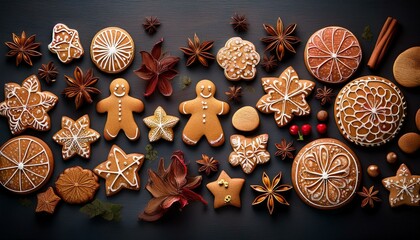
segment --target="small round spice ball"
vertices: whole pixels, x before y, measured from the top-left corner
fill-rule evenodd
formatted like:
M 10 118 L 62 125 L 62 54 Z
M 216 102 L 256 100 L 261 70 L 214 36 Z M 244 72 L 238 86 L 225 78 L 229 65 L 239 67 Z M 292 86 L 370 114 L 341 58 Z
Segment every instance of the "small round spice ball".
M 389 163 L 393 164 L 394 163 L 398 160 L 398 157 L 396 153 L 394 152 L 389 152 L 386 157 L 386 161 Z
M 326 121 L 328 118 L 328 112 L 324 110 L 319 110 L 321 111 L 318 111 L 317 115 L 317 119 L 322 122 Z
M 377 177 L 380 173 L 379 167 L 376 165 L 369 165 L 367 169 L 367 172 L 370 177 Z

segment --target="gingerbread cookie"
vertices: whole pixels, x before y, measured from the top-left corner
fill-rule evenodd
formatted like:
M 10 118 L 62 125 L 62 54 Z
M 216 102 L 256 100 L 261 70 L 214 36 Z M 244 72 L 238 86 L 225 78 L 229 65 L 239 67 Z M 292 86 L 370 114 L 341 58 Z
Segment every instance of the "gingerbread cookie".
M 229 163 L 233 166 L 241 165 L 242 169 L 246 174 L 250 174 L 255 168 L 257 164 L 264 164 L 270 160 L 270 153 L 266 150 L 267 146 L 268 138 L 268 134 L 262 134 L 253 138 L 248 138 L 241 135 L 232 135 L 230 138 L 230 142 L 232 147 L 234 151 L 229 155 Z
M 179 120 L 180 119 L 174 116 L 167 115 L 163 108 L 159 106 L 155 111 L 153 116 L 147 117 L 143 119 L 143 120 L 147 127 L 151 128 L 150 129 L 148 137 L 149 137 L 149 141 L 152 142 L 156 141 L 162 138 L 168 141 L 173 141 L 174 134 L 172 129 L 178 122 Z
M 80 58 L 84 53 L 82 45 L 80 41 L 78 32 L 77 30 L 68 28 L 65 24 L 59 23 L 53 27 L 52 42 L 48 46 L 48 48 L 51 52 L 56 54 L 61 62 L 66 63 L 70 63 L 74 59 Z
M 419 67 L 420 63 L 420 48 L 419 46 L 413 47 L 406 50 L 399 55 L 396 59 L 393 66 L 393 74 L 396 81 L 400 84 L 405 87 L 416 87 L 420 86 L 420 71 Z
M 390 81 L 381 77 L 373 76 L 363 76 L 352 81 L 342 88 L 336 97 L 334 110 L 336 123 L 342 135 L 350 141 L 358 145 L 365 146 L 377 146 L 382 145 L 393 139 L 400 129 L 405 118 L 406 104 L 403 95 L 396 85 Z
M 134 53 L 135 47 L 134 42 L 129 33 L 123 29 L 116 27 L 109 27 L 99 31 L 93 38 L 90 49 L 91 57 L 93 63 L 102 71 L 108 73 L 118 73 L 123 71 L 130 66 L 134 58 Z
M 52 187 L 49 187 L 45 192 L 37 194 L 37 204 L 35 212 L 39 213 L 40 212 L 45 212 L 49 214 L 53 214 L 58 203 L 60 202 L 61 198 L 56 195 Z
M 274 113 L 274 117 L 277 124 L 280 127 L 287 125 L 292 120 L 294 116 L 302 116 L 310 114 L 310 107 L 305 99 L 311 92 L 315 86 L 314 82 L 307 80 L 300 80 L 296 72 L 292 67 L 288 67 L 279 77 L 270 77 L 262 78 L 262 86 L 267 94 L 261 97 L 257 103 L 256 108 L 263 113 Z
M 314 77 L 323 82 L 328 83 L 341 83 L 347 81 L 356 71 L 362 59 L 362 52 L 361 47 L 355 35 L 345 28 L 334 26 L 330 26 L 319 30 L 310 37 L 306 45 L 304 53 L 304 58 L 305 64 L 308 70 Z
M 134 119 L 133 112 L 141 113 L 144 109 L 144 103 L 140 100 L 129 96 L 130 87 L 128 82 L 122 78 L 117 78 L 110 83 L 110 95 L 108 98 L 104 99 L 97 103 L 96 109 L 99 113 L 103 113 L 107 112 L 107 119 L 104 130 L 104 138 L 107 140 L 112 140 L 117 136 L 120 130 L 123 130 L 126 136 L 131 140 L 137 140 L 140 136 L 140 131 Z
M 12 134 L 16 135 L 21 133 L 28 128 L 31 128 L 40 131 L 48 131 L 51 127 L 50 122 L 50 118 L 47 112 L 53 108 L 58 101 L 58 97 L 52 93 L 47 91 L 41 91 L 41 85 L 36 75 L 31 75 L 23 81 L 22 86 L 15 83 L 5 83 L 5 101 L 0 103 L 0 115 L 9 118 L 9 127 Z
M 195 145 L 204 134 L 211 146 L 220 146 L 225 142 L 223 130 L 217 115 L 224 115 L 228 113 L 230 108 L 228 103 L 219 100 L 214 97 L 216 90 L 215 84 L 209 80 L 202 80 L 196 84 L 196 92 L 197 96 L 195 99 L 183 102 L 179 106 L 179 111 L 183 114 L 192 114 L 184 129 L 182 138 L 185 143 L 189 145 Z
M 49 179 L 53 173 L 54 163 L 53 155 L 47 144 L 40 139 L 32 136 L 22 135 L 9 140 L 0 147 L 0 183 L 7 189 L 15 193 L 22 194 L 26 194 L 34 192 L 41 188 Z
M 291 176 L 294 187 L 299 197 L 307 204 L 313 207 L 321 209 L 335 209 L 343 206 L 352 200 L 360 184 L 361 178 L 361 167 L 358 159 L 354 152 L 347 146 L 343 143 L 335 139 L 329 138 L 322 138 L 311 142 L 302 148 L 295 158 L 292 167 Z
M 259 125 L 260 121 L 258 113 L 254 107 L 249 106 L 245 106 L 237 110 L 232 117 L 232 125 L 233 125 L 235 129 L 242 131 L 252 131 L 256 129 Z
M 402 205 L 415 206 L 420 206 L 420 197 L 419 193 L 420 189 L 420 175 L 411 175 L 410 171 L 405 164 L 401 164 L 401 165 L 397 171 L 396 176 L 386 178 L 382 180 L 382 183 L 385 188 L 390 191 L 389 198 L 389 203 L 391 207 L 397 207 Z
M 241 204 L 240 193 L 243 186 L 245 180 L 241 178 L 232 178 L 223 170 L 216 181 L 208 183 L 206 186 L 209 190 L 214 196 L 214 209 L 219 208 L 225 206 L 231 205 L 240 208 Z
M 71 204 L 82 204 L 91 201 L 94 197 L 99 187 L 98 178 L 92 171 L 88 169 L 84 169 L 79 166 L 78 166 L 65 169 L 64 172 L 60 174 L 55 184 L 57 193 L 62 199 L 64 201 Z
M 217 54 L 217 61 L 220 66 L 224 69 L 224 73 L 227 79 L 233 81 L 237 81 L 241 79 L 250 80 L 254 78 L 256 74 L 256 67 L 260 61 L 260 56 L 256 50 L 254 44 L 248 41 L 244 40 L 239 37 L 233 37 L 228 40 L 223 48 L 220 49 Z
M 65 161 L 70 158 L 76 154 L 84 158 L 90 158 L 90 144 L 94 142 L 100 138 L 100 134 L 94 130 L 90 128 L 90 120 L 87 114 L 75 121 L 69 117 L 63 116 L 61 125 L 62 129 L 59 131 L 52 137 L 54 141 L 61 145 L 62 145 L 62 156 Z

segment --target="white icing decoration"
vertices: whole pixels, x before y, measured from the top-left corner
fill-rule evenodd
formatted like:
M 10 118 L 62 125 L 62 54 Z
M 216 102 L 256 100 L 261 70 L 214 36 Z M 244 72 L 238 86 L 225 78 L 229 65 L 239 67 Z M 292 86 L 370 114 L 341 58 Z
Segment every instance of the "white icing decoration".
M 389 197 L 389 202 L 392 207 L 398 206 L 404 204 L 400 202 L 406 201 L 409 197 L 409 205 L 416 206 L 420 203 L 420 196 L 418 191 L 420 183 L 420 176 L 415 175 L 411 175 L 411 173 L 407 167 L 403 163 L 398 170 L 396 176 L 387 178 L 383 180 L 384 187 L 391 191 L 396 191 L 397 193 L 395 197 Z M 396 179 L 396 177 L 404 177 L 401 179 Z
M 79 35 L 77 30 L 68 28 L 65 24 L 58 23 L 54 26 L 53 30 L 52 39 L 51 43 L 48 45 L 48 49 L 52 52 L 57 54 L 58 57 L 61 62 L 66 63 L 70 62 L 74 58 L 80 58 L 84 53 L 81 43 L 79 39 Z M 65 36 L 64 40 L 60 35 L 64 35 Z M 72 50 L 75 52 L 71 55 Z
M 161 138 L 162 138 L 168 141 L 172 141 L 174 135 L 172 129 L 178 122 L 179 118 L 173 116 L 167 115 L 163 108 L 159 106 L 155 111 L 153 116 L 147 117 L 143 119 L 144 123 L 150 128 L 151 128 L 149 134 L 149 141 L 152 142 L 156 141 Z

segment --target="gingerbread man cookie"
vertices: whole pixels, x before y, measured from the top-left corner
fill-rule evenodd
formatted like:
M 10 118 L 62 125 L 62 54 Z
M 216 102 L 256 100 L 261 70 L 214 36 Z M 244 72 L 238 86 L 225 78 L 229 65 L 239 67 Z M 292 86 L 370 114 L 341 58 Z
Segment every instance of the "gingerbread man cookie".
M 134 119 L 133 112 L 141 113 L 144 109 L 144 105 L 142 101 L 138 99 L 132 97 L 128 95 L 130 90 L 129 83 L 125 79 L 121 78 L 117 78 L 112 81 L 110 85 L 110 91 L 111 95 L 107 98 L 102 100 L 97 104 L 96 109 L 99 113 L 103 113 L 108 112 L 107 119 L 104 130 L 104 138 L 107 140 L 111 140 L 115 138 L 118 134 L 120 130 L 123 130 L 126 136 L 131 140 L 137 140 L 140 136 L 140 131 Z
M 214 96 L 216 89 L 215 84 L 209 80 L 202 80 L 196 84 L 196 90 L 197 98 L 183 102 L 179 106 L 179 111 L 183 114 L 192 114 L 184 129 L 182 138 L 185 143 L 189 145 L 195 145 L 204 134 L 211 146 L 220 146 L 225 142 L 223 130 L 217 115 L 224 115 L 228 113 L 230 108 L 227 102 L 217 100 Z

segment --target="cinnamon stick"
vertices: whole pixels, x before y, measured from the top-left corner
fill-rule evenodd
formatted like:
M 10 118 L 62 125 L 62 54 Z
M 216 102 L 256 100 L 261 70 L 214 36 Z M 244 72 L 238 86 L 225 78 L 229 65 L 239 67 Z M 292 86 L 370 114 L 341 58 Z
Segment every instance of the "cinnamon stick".
M 395 33 L 396 32 L 397 20 L 393 18 L 389 17 L 388 17 L 383 26 L 379 35 L 373 51 L 367 65 L 368 65 L 369 68 L 374 69 L 378 66 L 386 52 Z

